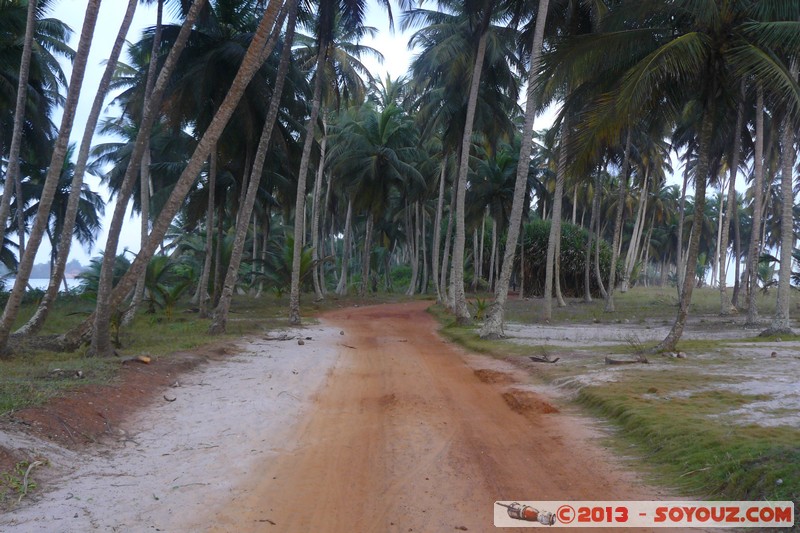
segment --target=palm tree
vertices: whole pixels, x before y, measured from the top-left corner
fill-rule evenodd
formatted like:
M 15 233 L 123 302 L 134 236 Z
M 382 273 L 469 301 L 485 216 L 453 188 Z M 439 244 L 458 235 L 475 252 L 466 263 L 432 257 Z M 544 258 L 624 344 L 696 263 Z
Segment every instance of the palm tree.
M 8 216 L 12 189 L 19 180 L 19 160 L 22 143 L 23 128 L 27 98 L 27 91 L 30 68 L 37 8 L 37 0 L 29 0 L 28 5 L 22 55 L 19 69 L 12 138 L 8 158 L 9 164 L 2 199 L 0 203 L 0 243 L 4 242 L 6 223 Z
M 57 56 L 72 60 L 74 53 L 66 44 L 71 30 L 59 20 L 43 18 L 50 1 L 34 2 L 25 2 L 6 2 L 0 5 L 0 32 L 3 36 L 0 40 L 0 86 L 5 87 L 0 93 L 0 125 L 3 132 L 0 136 L 0 155 L 4 154 L 4 147 L 8 147 L 8 165 L 4 192 L 0 201 L 0 243 L 4 237 L 11 199 L 16 195 L 21 197 L 20 154 L 35 152 L 36 157 L 49 157 L 52 147 L 52 139 L 55 135 L 55 127 L 50 120 L 51 111 L 60 102 L 59 86 L 66 86 L 67 80 L 58 61 Z M 20 244 L 24 244 L 25 230 L 21 212 L 17 222 Z M 25 29 L 24 37 L 19 35 L 20 27 Z M 24 45 L 19 49 L 20 39 Z
M 705 209 L 705 192 L 710 164 L 710 152 L 718 117 L 728 103 L 737 101 L 730 92 L 737 92 L 743 73 L 757 73 L 758 82 L 768 87 L 795 111 L 800 107 L 800 92 L 784 66 L 775 56 L 774 49 L 785 48 L 797 53 L 800 43 L 795 37 L 800 27 L 796 13 L 781 22 L 762 22 L 754 8 L 756 4 L 747 2 L 705 3 L 664 3 L 647 1 L 634 4 L 626 2 L 615 5 L 603 26 L 603 33 L 576 39 L 554 55 L 563 60 L 563 66 L 553 69 L 570 78 L 576 78 L 571 70 L 579 59 L 584 65 L 593 65 L 593 75 L 615 80 L 596 105 L 586 136 L 593 136 L 598 132 L 618 135 L 619 130 L 628 128 L 641 110 L 663 113 L 673 121 L 690 101 L 699 110 L 698 133 L 698 160 L 695 175 L 695 211 L 702 214 Z M 665 350 L 674 349 L 685 325 L 694 284 L 693 276 L 686 275 L 674 327 L 656 349 Z M 688 265 L 696 265 L 701 232 L 694 232 L 689 244 Z M 580 88 L 582 80 L 578 77 L 572 86 Z
M 354 210 L 366 213 L 367 218 L 362 263 L 361 296 L 367 292 L 372 244 L 372 235 L 376 217 L 389 211 L 389 202 L 392 190 L 408 190 L 417 185 L 424 185 L 424 180 L 416 165 L 421 155 L 417 146 L 417 131 L 413 121 L 401 108 L 393 103 L 381 110 L 376 110 L 373 104 L 367 102 L 358 112 L 354 119 L 345 121 L 332 138 L 329 154 L 332 170 L 336 176 L 346 177 L 345 187 Z
M 159 73 L 151 97 L 143 111 L 140 125 L 130 163 L 121 184 L 118 198 L 109 228 L 108 238 L 103 256 L 103 268 L 100 275 L 92 343 L 92 352 L 102 356 L 112 353 L 109 332 L 109 320 L 111 313 L 110 299 L 112 288 L 112 262 L 115 257 L 124 216 L 133 187 L 139 174 L 142 160 L 152 128 L 158 114 L 165 90 L 188 39 L 193 25 L 205 3 L 205 0 L 194 0 L 189 10 L 178 35 Z
M 793 172 L 796 153 L 794 146 L 796 136 L 790 115 L 785 113 L 782 126 L 781 151 L 782 162 L 781 169 L 781 191 L 782 195 L 781 210 L 781 225 L 780 229 L 781 245 L 779 278 L 776 309 L 772 324 L 764 333 L 769 334 L 793 334 L 790 324 L 790 295 L 793 253 L 795 240 L 793 211 L 794 205 Z M 799 64 L 796 58 L 791 61 L 790 74 L 793 80 L 797 81 Z
M 314 88 L 309 119 L 306 124 L 304 145 L 298 174 L 295 207 L 294 241 L 292 282 L 290 292 L 289 323 L 295 325 L 300 324 L 300 258 L 303 239 L 304 226 L 302 222 L 305 209 L 306 186 L 314 137 L 314 131 L 322 101 L 325 78 L 324 74 L 331 46 L 334 41 L 335 29 L 339 24 L 346 32 L 355 32 L 359 34 L 363 29 L 363 21 L 365 4 L 364 0 L 340 4 L 332 0 L 320 0 L 317 15 L 314 23 L 314 33 L 317 43 L 317 53 L 314 63 Z M 388 0 L 382 0 L 382 4 L 387 8 L 391 21 L 391 8 Z
M 36 311 L 26 324 L 18 330 L 17 334 L 35 334 L 41 329 L 58 294 L 58 288 L 62 281 L 70 250 L 72 237 L 81 208 L 84 191 L 83 180 L 93 135 L 97 125 L 102 107 L 110 86 L 112 77 L 135 12 L 138 0 L 129 0 L 128 5 L 110 54 L 85 126 L 78 157 L 72 177 L 70 191 L 63 215 L 63 222 L 58 233 L 60 246 L 52 250 L 58 249 L 58 254 L 52 264 L 50 280 L 47 290 Z M 56 237 L 51 234 L 51 241 Z
M 23 294 L 28 282 L 38 248 L 46 228 L 50 209 L 58 184 L 58 180 L 68 148 L 68 143 L 75 115 L 100 4 L 100 0 L 89 0 L 85 14 L 84 22 L 74 63 L 60 128 L 56 140 L 42 193 L 36 218 L 31 231 L 28 247 L 22 255 L 13 289 L 6 304 L 0 323 L 0 353 L 7 353 L 7 344 L 11 329 L 18 313 Z
M 289 68 L 290 53 L 295 31 L 298 7 L 296 1 L 292 1 L 289 6 L 286 32 L 282 45 L 279 64 L 271 97 L 268 114 L 266 118 L 257 149 L 248 185 L 247 193 L 237 221 L 233 247 L 231 256 L 219 301 L 215 309 L 212 323 L 209 327 L 209 333 L 214 334 L 224 333 L 233 293 L 236 282 L 250 219 L 257 196 L 268 149 L 281 101 L 284 85 Z

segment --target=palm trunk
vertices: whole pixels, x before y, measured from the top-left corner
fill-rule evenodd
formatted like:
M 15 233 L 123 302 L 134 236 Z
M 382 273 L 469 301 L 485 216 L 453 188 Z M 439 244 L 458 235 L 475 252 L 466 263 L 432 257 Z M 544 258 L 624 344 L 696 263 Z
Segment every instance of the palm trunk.
M 687 163 L 684 171 L 681 195 L 679 205 L 679 215 L 677 235 L 676 262 L 677 284 L 677 291 L 680 298 L 683 285 L 684 275 L 683 233 L 685 221 L 685 214 L 686 192 L 688 184 L 689 176 L 688 158 L 690 154 L 686 153 Z
M 280 2 L 271 2 L 267 6 L 262 19 L 233 82 L 217 112 L 202 137 L 154 223 L 146 250 L 140 250 L 128 271 L 106 299 L 98 301 L 98 306 L 93 314 L 85 321 L 59 339 L 63 349 L 73 349 L 89 338 L 93 336 L 94 351 L 99 354 L 111 352 L 108 340 L 108 320 L 111 310 L 119 306 L 135 284 L 136 278 L 144 269 L 169 228 L 172 221 L 185 199 L 213 146 L 217 142 L 254 74 L 272 50 L 266 42 L 278 13 Z M 180 35 L 159 75 L 154 92 L 153 100 L 160 100 L 159 90 L 163 91 L 167 76 L 171 73 L 167 67 L 181 40 Z M 195 1 L 184 24 L 190 28 L 203 0 Z M 110 231 L 109 240 L 119 238 L 119 226 L 115 233 Z M 132 157 L 132 167 L 136 165 L 137 157 Z M 148 104 L 145 115 L 153 111 Z M 144 132 L 140 130 L 136 146 Z M 124 202 L 131 192 L 129 188 Z M 275 31 L 280 32 L 279 26 Z M 104 336 L 106 343 L 102 343 Z
M 477 103 L 478 93 L 486 50 L 488 33 L 484 30 L 480 35 L 472 74 L 465 125 L 462 139 L 457 186 L 459 192 L 457 197 L 455 218 L 456 218 L 455 236 L 453 248 L 452 278 L 454 307 L 457 323 L 462 324 L 471 324 L 471 315 L 467 306 L 464 285 L 465 221 L 465 196 L 471 140 Z
M 755 326 L 758 322 L 758 310 L 756 301 L 757 291 L 757 278 L 760 243 L 760 228 L 761 220 L 762 200 L 764 177 L 764 92 L 762 87 L 759 83 L 757 91 L 756 118 L 756 134 L 754 164 L 754 205 L 752 221 L 751 240 L 748 258 L 749 283 L 748 306 L 746 325 Z
M 740 225 L 738 204 L 734 201 L 733 213 L 734 235 L 735 270 L 734 281 L 734 287 L 731 299 L 731 304 L 734 309 L 738 308 L 739 297 L 741 284 L 740 271 L 742 251 L 741 240 L 741 230 Z
M 93 316 L 94 326 L 92 334 L 92 346 L 90 352 L 97 355 L 108 355 L 112 353 L 110 338 L 110 321 L 112 313 L 111 296 L 112 290 L 113 268 L 120 235 L 128 202 L 139 170 L 143 154 L 147 147 L 152 127 L 159 112 L 163 95 L 182 51 L 188 39 L 192 27 L 206 0 L 195 0 L 189 11 L 178 36 L 158 76 L 150 100 L 145 107 L 128 167 L 117 195 L 117 200 L 109 229 L 98 286 L 97 305 Z M 74 330 L 75 334 L 84 329 L 88 332 L 93 328 L 89 325 L 82 325 Z M 124 291 L 126 296 L 133 287 Z M 148 241 L 148 248 L 154 244 Z M 76 335 L 69 334 L 70 339 Z
M 482 278 L 484 259 L 485 228 L 486 226 L 486 213 L 488 210 L 488 205 L 484 212 L 481 223 L 480 243 L 477 251 L 478 255 L 476 262 L 477 266 L 477 273 L 476 275 L 478 280 Z
M 221 293 L 223 258 L 222 252 L 224 247 L 225 231 L 225 198 L 226 194 L 224 190 L 218 209 L 216 224 L 216 245 L 214 251 L 214 274 L 212 282 L 212 293 L 211 302 L 214 307 L 218 304 Z
M 145 248 L 149 234 L 150 208 L 150 167 L 151 159 L 149 137 L 147 138 L 140 170 L 140 184 L 141 228 L 140 249 Z M 155 83 L 157 72 L 157 64 L 158 54 L 161 43 L 163 12 L 164 0 L 159 0 L 157 6 L 157 20 L 153 40 L 145 90 L 144 100 L 145 104 L 151 96 Z M 127 326 L 134 318 L 140 306 L 144 295 L 146 271 L 144 270 L 137 281 L 131 305 L 123 317 L 122 325 Z
M 527 181 L 532 143 L 533 126 L 536 114 L 536 100 L 534 96 L 535 77 L 540 63 L 543 44 L 544 27 L 546 22 L 549 0 L 539 0 L 537 17 L 532 39 L 532 52 L 530 60 L 525 118 L 516 174 L 515 185 L 505 250 L 500 275 L 495 292 L 495 300 L 489 309 L 480 332 L 481 338 L 498 338 L 504 336 L 503 326 L 505 309 L 517 242 L 520 236 L 522 216 L 527 188 Z M 524 242 L 521 254 L 524 257 Z
M 348 199 L 348 205 L 345 223 L 344 236 L 342 255 L 341 274 L 338 285 L 336 290 L 336 294 L 341 295 L 347 295 L 347 283 L 352 231 L 351 227 L 352 213 L 352 201 Z
M 554 265 L 554 288 L 558 307 L 566 307 L 566 303 L 563 297 L 561 289 L 560 267 L 561 259 L 561 221 L 559 221 L 559 230 L 558 237 L 555 244 Z
M 593 201 L 593 217 L 596 211 L 595 231 L 596 237 L 596 242 L 594 252 L 594 268 L 595 276 L 600 294 L 604 301 L 608 296 L 603 281 L 600 266 L 599 253 L 601 238 L 601 227 L 600 220 L 601 214 L 600 210 L 601 184 L 600 174 L 595 175 L 595 189 Z
M 319 252 L 320 220 L 320 203 L 326 150 L 327 145 L 326 128 L 326 120 L 323 115 L 322 124 L 320 154 L 320 161 L 314 188 L 312 207 L 312 222 L 311 226 L 312 236 L 312 255 L 313 259 L 312 276 L 316 300 L 320 300 L 324 299 L 324 295 L 322 287 L 324 284 L 324 277 L 320 280 L 320 270 L 318 266 L 321 256 Z
M 701 231 L 694 231 L 691 236 L 688 251 L 687 265 L 693 268 L 687 270 L 681 295 L 678 312 L 675 323 L 668 335 L 654 350 L 658 351 L 674 351 L 684 329 L 688 315 L 693 290 L 695 283 L 694 266 L 697 261 Z M 706 183 L 708 176 L 711 145 L 713 131 L 714 113 L 712 109 L 708 109 L 702 123 L 699 144 L 698 162 L 695 177 L 695 213 L 704 213 L 706 193 Z M 713 104 L 708 107 L 713 108 Z
M 421 211 L 421 243 L 423 267 L 422 285 L 421 285 L 419 293 L 423 294 L 427 293 L 428 287 L 428 279 L 429 279 L 427 254 L 425 214 L 424 208 Z
M 72 72 L 61 123 L 42 191 L 36 216 L 31 232 L 27 248 L 21 257 L 14 286 L 6 304 L 0 323 L 0 354 L 6 353 L 8 341 L 13 324 L 18 314 L 21 301 L 29 280 L 36 254 L 46 229 L 53 201 L 66 154 L 83 81 L 90 48 L 100 6 L 100 0 L 89 0 L 86 11 L 78 47 L 73 65 Z
M 473 233 L 473 279 L 471 288 L 473 293 L 477 292 L 478 285 L 480 272 L 479 267 L 479 246 L 478 233 L 477 228 L 474 228 Z
M 448 289 L 448 281 L 449 263 L 451 251 L 451 238 L 453 231 L 454 217 L 455 213 L 456 197 L 458 193 L 456 184 L 452 184 L 451 195 L 450 208 L 448 216 L 448 222 L 446 230 L 445 243 L 442 258 L 442 265 L 440 285 L 441 285 L 441 292 L 446 305 L 452 309 L 452 293 Z
M 27 92 L 32 51 L 36 22 L 37 0 L 28 0 L 26 27 L 18 79 L 11 144 L 9 150 L 8 165 L 4 189 L 0 203 L 0 244 L 4 243 L 6 226 L 10 211 L 10 202 L 13 188 L 20 180 L 20 156 L 27 99 Z M 21 195 L 18 199 L 18 205 L 21 205 Z
M 57 257 L 51 273 L 49 285 L 45 294 L 31 319 L 14 334 L 20 335 L 35 335 L 41 330 L 57 297 L 59 286 L 63 279 L 71 245 L 85 172 L 93 136 L 112 77 L 134 15 L 138 0 L 129 0 L 128 6 L 113 46 L 90 111 L 84 131 L 76 162 L 64 218 L 64 225 L 61 232 Z M 31 0 L 30 5 L 36 5 L 37 1 Z M 0 230 L 0 242 L 2 242 L 2 230 Z M 0 227 L 4 228 L 4 223 Z
M 640 195 L 640 199 L 635 222 L 624 265 L 623 276 L 621 283 L 620 292 L 625 293 L 629 288 L 631 275 L 635 266 L 639 250 L 639 245 L 643 232 L 644 222 L 647 206 L 648 184 L 648 174 L 646 170 Z
M 594 207 L 594 199 L 591 213 L 586 249 L 584 271 L 584 303 L 592 303 L 591 288 L 591 280 L 592 246 L 594 234 L 594 227 L 596 220 L 596 213 Z M 595 196 L 599 192 L 595 189 Z
M 567 162 L 568 121 L 566 118 L 562 125 L 561 141 L 559 147 L 559 155 L 554 196 L 553 200 L 551 224 L 546 255 L 545 283 L 543 309 L 543 319 L 549 322 L 552 318 L 552 304 L 553 286 L 555 275 L 555 264 L 557 245 L 560 241 L 561 235 L 561 216 L 566 166 Z
M 628 174 L 629 170 L 631 145 L 632 139 L 630 128 L 627 133 L 623 163 L 619 178 L 619 182 L 614 232 L 612 244 L 612 258 L 610 268 L 606 299 L 605 300 L 605 312 L 615 312 L 614 300 L 613 297 L 615 288 L 616 276 L 616 265 L 619 255 L 619 251 L 623 222 L 624 207 Z
M 794 147 L 795 133 L 791 120 L 787 113 L 783 120 L 783 127 L 781 143 L 782 162 L 781 175 L 781 189 L 782 193 L 781 212 L 781 226 L 780 230 L 781 238 L 780 266 L 776 310 L 771 326 L 765 333 L 770 334 L 793 334 L 790 323 L 790 300 L 792 255 L 795 239 L 793 228 L 793 210 L 794 202 L 793 179 L 793 172 L 795 157 L 795 151 Z M 798 71 L 798 61 L 794 60 L 791 64 L 791 74 L 793 79 L 797 81 Z
M 414 295 L 419 274 L 419 267 L 418 240 L 419 236 L 416 230 L 417 226 L 414 222 L 413 212 L 408 204 L 406 204 L 405 214 L 406 232 L 409 241 L 406 248 L 411 262 L 411 278 L 405 294 L 408 296 Z
M 301 321 L 300 314 L 300 265 L 302 246 L 304 235 L 304 224 L 306 193 L 306 185 L 308 169 L 310 162 L 311 150 L 314 140 L 314 133 L 321 103 L 323 80 L 323 65 L 325 60 L 327 48 L 324 43 L 320 43 L 319 51 L 317 57 L 314 90 L 311 113 L 306 125 L 305 138 L 299 171 L 295 207 L 294 239 L 290 297 L 289 320 L 290 325 L 299 325 Z
M 365 234 L 364 247 L 362 255 L 362 269 L 361 282 L 359 290 L 359 296 L 364 297 L 369 291 L 370 261 L 371 255 L 373 224 L 373 214 L 369 212 L 366 223 Z
M 721 242 L 719 259 L 720 265 L 719 275 L 720 281 L 720 315 L 728 315 L 736 310 L 727 294 L 727 272 L 726 263 L 727 251 L 729 247 L 730 228 L 736 202 L 736 193 L 735 184 L 741 149 L 741 132 L 743 127 L 746 83 L 743 78 L 740 87 L 740 100 L 738 105 L 736 127 L 734 133 L 733 146 L 731 155 L 729 184 L 724 221 L 720 238 Z M 737 255 L 736 260 L 738 266 L 739 259 Z
M 491 292 L 494 288 L 494 280 L 496 260 L 497 252 L 496 254 L 497 246 L 497 225 L 496 221 L 492 218 L 492 241 L 490 258 L 490 262 L 488 282 L 489 289 Z
M 199 313 L 199 318 L 207 318 L 209 314 L 210 302 L 211 299 L 208 290 L 210 276 L 214 255 L 213 247 L 215 226 L 214 222 L 215 198 L 217 170 L 217 149 L 214 147 L 209 158 L 209 169 L 207 185 L 208 189 L 208 194 L 206 216 L 206 231 L 205 254 L 203 268 L 200 280 L 200 289 L 198 301 Z M 216 246 L 219 248 L 221 244 L 219 241 Z
M 247 225 L 244 221 L 248 220 L 253 211 L 259 188 L 266 156 L 279 109 L 289 63 L 297 16 L 297 0 L 289 0 L 287 27 L 273 93 L 270 99 L 270 105 L 256 151 L 244 203 L 240 207 L 240 221 L 237 222 L 231 256 L 219 300 L 214 311 L 214 316 L 208 330 L 210 334 L 219 334 L 225 331 L 234 289 L 238 278 L 238 273 L 247 234 Z M 278 18 L 275 31 L 278 32 L 282 24 L 282 17 Z M 266 241 L 261 249 L 266 253 Z M 269 222 L 269 212 L 265 218 Z
M 440 261 L 439 261 L 441 234 L 441 225 L 443 213 L 443 205 L 446 171 L 446 154 L 443 156 L 440 174 L 439 193 L 437 201 L 437 207 L 433 231 L 432 260 L 432 276 L 436 291 L 437 303 L 442 303 L 442 295 L 441 286 L 439 282 L 439 275 Z

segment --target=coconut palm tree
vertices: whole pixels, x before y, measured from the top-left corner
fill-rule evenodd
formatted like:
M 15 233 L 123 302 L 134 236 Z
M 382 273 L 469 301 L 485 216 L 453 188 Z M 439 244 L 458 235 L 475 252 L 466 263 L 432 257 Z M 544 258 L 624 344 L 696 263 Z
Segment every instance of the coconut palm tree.
M 104 101 L 110 87 L 112 76 L 138 4 L 137 0 L 129 0 L 125 13 L 111 51 L 85 126 L 78 156 L 71 178 L 71 187 L 67 203 L 59 207 L 64 208 L 62 224 L 53 228 L 59 234 L 53 235 L 48 231 L 51 242 L 58 239 L 59 247 L 53 246 L 52 251 L 59 250 L 52 263 L 50 281 L 47 289 L 34 314 L 24 326 L 17 331 L 18 334 L 35 334 L 41 329 L 58 294 L 58 288 L 62 281 L 70 250 L 73 232 L 77 229 L 79 234 L 85 224 L 86 212 L 80 218 L 78 214 L 85 210 L 84 204 L 86 193 L 83 181 L 92 140 Z M 69 163 L 69 155 L 65 161 Z
M 277 36 L 268 42 L 283 2 L 271 2 L 265 9 L 261 20 L 230 89 L 200 141 L 155 222 L 146 248 L 140 251 L 133 263 L 129 272 L 112 291 L 110 280 L 101 278 L 100 294 L 94 316 L 90 317 L 94 324 L 94 330 L 86 323 L 82 323 L 62 339 L 65 344 L 80 342 L 92 331 L 92 351 L 98 354 L 111 354 L 108 325 L 109 311 L 119 305 L 135 283 L 138 276 L 149 260 L 169 227 L 173 218 L 183 203 L 211 149 L 217 142 L 234 111 L 249 82 L 271 52 L 277 40 Z M 115 209 L 116 228 L 112 222 L 107 247 L 115 249 L 118 242 L 122 216 Z M 160 100 L 159 92 L 165 90 L 166 78 L 161 76 L 172 73 L 165 65 L 160 74 L 153 93 L 153 101 Z M 126 202 L 130 196 L 134 174 L 127 173 L 120 192 L 120 201 Z M 147 123 L 151 124 L 156 110 L 149 105 L 144 114 Z M 133 165 L 128 168 L 136 166 L 141 157 L 140 152 L 132 156 Z M 190 10 L 187 21 L 198 6 L 195 2 Z M 188 36 L 190 27 L 183 26 L 180 31 Z M 166 65 L 170 64 L 175 47 L 166 61 Z M 137 149 L 140 142 L 137 137 Z M 281 30 L 277 27 L 275 33 Z
M 316 39 L 316 56 L 313 70 L 314 88 L 310 115 L 306 124 L 303 150 L 298 173 L 295 209 L 293 264 L 292 280 L 290 294 L 289 323 L 295 325 L 300 323 L 300 258 L 303 241 L 304 224 L 302 222 L 305 207 L 307 175 L 309 170 L 314 133 L 322 102 L 325 79 L 324 74 L 337 27 L 343 28 L 345 32 L 363 33 L 364 23 L 365 1 L 341 2 L 330 0 L 321 0 L 318 6 L 317 15 L 313 23 L 313 33 Z M 380 0 L 388 11 L 391 22 L 391 8 L 388 0 Z
M 668 120 L 674 120 L 690 102 L 697 107 L 700 118 L 697 124 L 698 161 L 695 173 L 695 211 L 702 214 L 705 210 L 705 190 L 709 173 L 712 142 L 721 114 L 735 116 L 734 96 L 745 73 L 757 73 L 756 79 L 796 112 L 800 107 L 800 90 L 774 51 L 781 48 L 797 53 L 800 49 L 798 13 L 792 13 L 781 22 L 765 21 L 754 8 L 757 2 L 687 2 L 667 3 L 646 1 L 637 3 L 623 2 L 614 6 L 604 21 L 602 33 L 576 38 L 553 55 L 562 59 L 562 66 L 555 66 L 553 71 L 570 79 L 576 89 L 582 85 L 582 78 L 572 69 L 579 64 L 593 66 L 593 76 L 612 77 L 616 80 L 597 103 L 585 134 L 591 136 L 601 131 L 618 136 L 619 131 L 630 127 L 642 110 L 666 114 Z M 691 276 L 686 276 L 675 324 L 667 337 L 658 346 L 659 351 L 673 349 L 681 335 L 686 322 L 694 281 Z M 696 265 L 701 233 L 694 232 L 689 244 L 688 265 Z M 590 76 L 584 69 L 582 76 Z
M 4 147 L 8 146 L 8 165 L 4 190 L 0 204 L 0 243 L 4 240 L 11 199 L 14 195 L 20 196 L 21 180 L 19 172 L 23 141 L 28 145 L 27 152 L 35 145 L 39 154 L 49 154 L 51 138 L 55 136 L 54 127 L 50 121 L 51 110 L 59 101 L 58 87 L 67 85 L 66 78 L 57 60 L 57 55 L 71 60 L 75 54 L 66 44 L 70 31 L 61 21 L 43 18 L 50 2 L 32 0 L 26 3 L 18 2 L 7 2 L 0 6 L 0 19 L 4 27 L 0 31 L 0 85 L 3 89 L 0 93 L 0 123 L 4 132 L 0 138 L 0 156 L 5 152 Z M 25 233 L 24 224 L 21 216 L 17 221 L 21 251 Z M 19 28 L 25 28 L 22 50 L 18 50 Z M 11 132 L 10 138 L 6 137 L 7 132 Z
M 352 119 L 342 124 L 331 140 L 329 158 L 334 175 L 346 177 L 345 186 L 354 211 L 365 213 L 367 218 L 362 261 L 362 277 L 360 293 L 366 295 L 369 280 L 373 230 L 376 218 L 388 211 L 389 201 L 392 190 L 406 191 L 417 185 L 424 185 L 424 180 L 416 165 L 421 157 L 418 147 L 417 131 L 413 121 L 401 108 L 393 103 L 381 110 L 376 110 L 372 103 L 366 103 Z
M 0 353 L 7 353 L 7 345 L 12 326 L 17 316 L 22 297 L 28 282 L 38 248 L 46 229 L 49 213 L 67 151 L 69 138 L 76 111 L 100 4 L 100 0 L 89 0 L 85 13 L 84 22 L 74 62 L 62 118 L 42 192 L 36 218 L 32 228 L 28 245 L 21 258 L 15 283 L 0 319 Z

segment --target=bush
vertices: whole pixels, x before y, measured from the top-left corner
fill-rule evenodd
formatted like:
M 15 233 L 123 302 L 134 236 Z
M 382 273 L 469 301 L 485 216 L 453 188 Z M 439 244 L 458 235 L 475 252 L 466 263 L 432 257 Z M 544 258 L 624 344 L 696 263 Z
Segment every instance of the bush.
M 560 275 L 562 295 L 566 296 L 579 297 L 584 294 L 586 244 L 588 240 L 588 231 L 582 227 L 563 221 L 561 225 Z M 546 265 L 546 256 L 551 224 L 550 220 L 535 220 L 524 225 L 525 261 L 525 296 L 542 296 L 544 292 L 544 285 Z M 611 247 L 605 240 L 600 240 L 600 268 L 603 279 L 608 280 L 612 253 Z M 592 295 L 599 295 L 599 290 L 594 273 L 593 263 L 590 278 Z M 598 241 L 593 241 L 591 260 L 594 261 L 594 248 Z M 618 260 L 617 271 L 618 277 L 622 269 Z

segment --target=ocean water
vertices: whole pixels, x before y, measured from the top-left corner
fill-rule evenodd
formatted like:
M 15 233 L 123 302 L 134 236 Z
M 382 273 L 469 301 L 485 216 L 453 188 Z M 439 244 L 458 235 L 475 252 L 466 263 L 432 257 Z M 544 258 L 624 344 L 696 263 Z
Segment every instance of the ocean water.
M 30 278 L 28 284 L 29 286 L 37 289 L 46 290 L 49 284 L 49 278 Z M 2 279 L 4 290 L 12 290 L 16 278 L 10 277 Z M 78 284 L 78 280 L 68 279 L 67 284 L 71 289 Z M 63 290 L 63 283 L 60 289 Z

